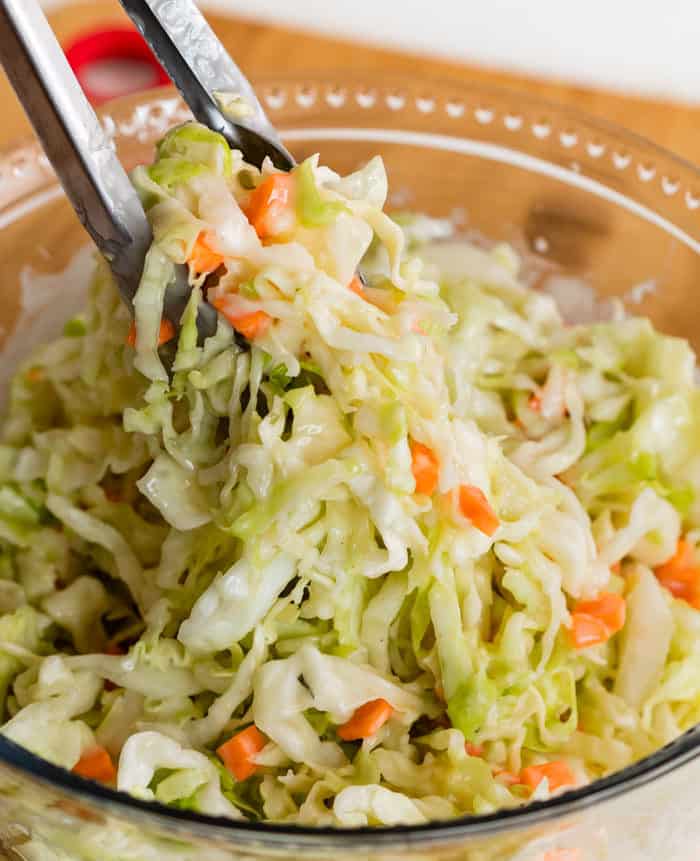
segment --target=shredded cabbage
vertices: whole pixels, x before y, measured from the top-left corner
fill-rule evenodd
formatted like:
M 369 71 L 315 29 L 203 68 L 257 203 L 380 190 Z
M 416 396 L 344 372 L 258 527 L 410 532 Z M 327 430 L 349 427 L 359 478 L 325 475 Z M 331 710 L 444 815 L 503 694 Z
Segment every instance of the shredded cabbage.
M 154 240 L 134 302 L 135 345 L 125 343 L 130 320 L 104 262 L 97 263 L 87 309 L 16 373 L 0 443 L 0 700 L 4 735 L 60 766 L 75 768 L 98 747 L 112 759 L 119 790 L 176 807 L 232 817 L 346 827 L 419 823 L 513 806 L 560 791 L 545 778 L 532 790 L 521 770 L 563 760 L 572 786 L 595 780 L 654 751 L 700 720 L 700 495 L 700 408 L 691 349 L 639 319 L 565 327 L 551 298 L 531 290 L 514 249 L 471 244 L 428 216 L 383 213 L 388 181 L 380 157 L 344 178 L 308 158 L 281 181 L 270 163 L 256 170 L 216 134 L 192 122 L 171 131 L 158 146 L 154 164 L 132 176 L 153 226 Z M 193 292 L 170 344 L 159 346 L 164 297 L 175 263 L 189 264 Z M 625 612 L 590 643 L 577 640 L 577 632 L 602 599 Z M 198 308 L 207 300 L 222 310 L 216 334 L 201 343 L 196 326 Z

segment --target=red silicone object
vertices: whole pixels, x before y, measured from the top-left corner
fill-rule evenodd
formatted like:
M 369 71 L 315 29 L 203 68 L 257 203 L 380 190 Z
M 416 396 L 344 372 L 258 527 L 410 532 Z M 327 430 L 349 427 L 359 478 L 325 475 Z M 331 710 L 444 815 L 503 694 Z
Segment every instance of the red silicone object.
M 138 32 L 131 28 L 121 27 L 97 30 L 78 37 L 65 48 L 66 57 L 91 103 L 97 105 L 120 93 L 111 94 L 92 91 L 85 81 L 82 73 L 89 64 L 107 60 L 137 60 L 152 67 L 154 74 L 154 86 L 169 84 L 169 78 L 154 56 L 146 43 Z

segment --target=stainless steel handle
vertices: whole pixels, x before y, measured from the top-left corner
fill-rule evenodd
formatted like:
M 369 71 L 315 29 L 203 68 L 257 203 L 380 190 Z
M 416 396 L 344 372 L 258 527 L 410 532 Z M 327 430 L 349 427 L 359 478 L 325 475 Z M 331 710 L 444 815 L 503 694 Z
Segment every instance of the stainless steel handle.
M 249 162 L 260 164 L 267 155 L 279 168 L 289 169 L 294 163 L 264 111 L 250 83 L 226 51 L 192 0 L 120 0 L 122 5 L 182 94 L 197 120 L 224 135 L 232 146 L 240 149 Z M 245 117 L 226 113 L 226 96 L 238 96 L 250 111 Z
M 102 253 L 107 257 L 127 299 L 131 299 L 138 283 L 145 253 L 151 241 L 151 231 L 137 195 L 120 163 L 95 114 L 84 95 L 36 0 L 0 0 L 0 60 L 78 216 Z

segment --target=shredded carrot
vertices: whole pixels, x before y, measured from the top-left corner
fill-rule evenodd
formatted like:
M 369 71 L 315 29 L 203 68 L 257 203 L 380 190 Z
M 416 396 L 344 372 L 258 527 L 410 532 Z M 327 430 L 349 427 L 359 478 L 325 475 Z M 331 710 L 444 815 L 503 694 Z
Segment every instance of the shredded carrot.
M 700 609 L 700 566 L 695 564 L 693 546 L 685 539 L 680 539 L 675 553 L 668 561 L 657 567 L 654 572 L 662 586 L 677 598 L 682 599 L 695 608 Z
M 602 592 L 596 599 L 578 602 L 575 608 L 575 613 L 581 613 L 598 618 L 604 623 L 610 636 L 621 630 L 624 625 L 626 616 L 626 603 L 624 598 L 618 594 Z
M 672 579 L 694 565 L 693 556 L 693 546 L 685 539 L 681 538 L 678 542 L 674 555 L 664 563 L 655 568 L 655 574 L 660 579 Z
M 573 646 L 577 649 L 583 649 L 606 642 L 609 638 L 609 634 L 604 622 L 600 619 L 581 613 L 572 613 L 571 618 L 571 627 L 569 630 L 569 637 Z
M 393 707 L 385 700 L 380 698 L 366 703 L 359 707 L 347 722 L 338 727 L 337 733 L 340 738 L 346 741 L 357 740 L 367 738 L 375 734 L 389 719 L 393 713 Z
M 265 334 L 272 320 L 271 316 L 260 310 L 238 318 L 231 321 L 234 328 L 243 335 L 246 339 L 251 340 L 261 337 Z
M 266 739 L 254 724 L 237 734 L 217 748 L 217 753 L 223 762 L 228 771 L 232 773 L 237 781 L 243 781 L 255 773 L 258 767 L 254 761 L 254 757 L 265 747 Z
M 575 785 L 575 778 L 569 765 L 564 761 L 553 761 L 545 764 L 532 766 L 522 769 L 520 776 L 520 783 L 528 787 L 533 791 L 537 788 L 543 779 L 547 778 L 550 791 L 554 791 L 564 786 L 571 786 Z
M 347 288 L 360 297 L 364 299 L 366 298 L 363 285 L 361 279 L 356 274 L 349 283 Z
M 683 600 L 697 609 L 700 609 L 700 567 L 694 566 L 680 571 L 672 577 L 658 577 L 660 584 L 670 592 L 675 597 Z
M 437 487 L 439 472 L 439 461 L 433 450 L 418 441 L 411 441 L 410 446 L 412 462 L 411 467 L 413 476 L 415 480 L 415 492 L 419 494 L 432 495 Z
M 289 204 L 291 199 L 294 187 L 294 178 L 290 175 L 281 173 L 269 175 L 251 194 L 250 199 L 245 211 L 249 221 L 261 239 L 265 238 L 278 232 L 277 222 Z
M 198 236 L 186 260 L 192 271 L 198 275 L 208 274 L 217 270 L 224 263 L 225 257 L 214 250 L 208 242 L 206 232 L 201 232 Z
M 116 770 L 109 754 L 104 748 L 98 746 L 83 754 L 72 770 L 75 774 L 88 779 L 99 781 L 105 783 L 113 783 L 116 777 Z
M 581 649 L 606 642 L 624 626 L 626 615 L 626 602 L 622 596 L 611 593 L 601 593 L 596 599 L 578 602 L 571 615 L 572 626 L 569 632 L 570 639 L 575 649 Z
M 582 861 L 583 857 L 579 848 L 568 848 L 566 849 L 556 849 L 545 852 L 543 861 Z
M 40 367 L 31 367 L 26 373 L 26 378 L 28 382 L 33 383 L 37 383 L 43 381 L 44 377 L 44 369 Z
M 621 561 L 617 561 L 610 566 L 610 570 L 615 574 L 620 574 L 621 570 Z
M 531 410 L 539 413 L 541 410 L 542 403 L 540 395 L 533 393 L 528 400 L 528 406 Z
M 469 742 L 465 742 L 465 750 L 469 756 L 478 757 L 483 757 L 484 753 L 484 748 L 482 745 L 476 744 Z
M 175 329 L 172 323 L 166 319 L 162 319 L 160 325 L 158 339 L 158 347 L 169 341 L 175 336 Z M 127 335 L 126 342 L 129 346 L 135 347 L 137 335 L 135 322 L 132 321 Z
M 223 295 L 213 299 L 212 303 L 223 315 L 235 329 L 247 339 L 252 340 L 263 336 L 267 331 L 272 321 L 271 317 L 265 312 L 261 310 L 242 314 L 235 309 L 227 296 Z
M 472 522 L 475 527 L 490 537 L 499 528 L 499 520 L 482 491 L 477 487 L 469 485 L 462 485 L 459 489 L 459 507 L 463 516 Z
M 169 341 L 175 336 L 175 328 L 171 321 L 166 319 L 162 319 L 159 327 L 158 346 L 160 346 Z

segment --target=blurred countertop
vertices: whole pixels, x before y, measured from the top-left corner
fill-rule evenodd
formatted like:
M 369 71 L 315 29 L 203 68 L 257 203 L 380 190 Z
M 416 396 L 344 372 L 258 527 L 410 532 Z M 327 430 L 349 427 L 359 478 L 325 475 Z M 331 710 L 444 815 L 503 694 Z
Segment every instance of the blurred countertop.
M 421 74 L 434 81 L 442 77 L 485 85 L 500 85 L 573 106 L 637 132 L 700 165 L 700 64 L 696 58 L 700 39 L 700 4 L 691 0 L 665 0 L 664 5 L 643 0 L 588 0 L 583 11 L 574 12 L 572 5 L 543 0 L 533 4 L 517 0 L 488 0 L 476 6 L 474 0 L 433 0 L 429 7 L 420 0 L 353 0 L 352 5 L 311 0 L 291 5 L 287 0 L 256 0 L 255 5 L 238 0 L 204 0 L 203 5 L 215 29 L 243 69 L 253 80 L 285 71 L 325 73 L 350 69 L 356 74 Z M 43 0 L 55 31 L 63 42 L 86 30 L 125 19 L 117 0 Z M 3 107 L 0 146 L 28 133 L 28 126 L 6 81 L 0 78 L 0 102 Z M 350 41 L 342 41 L 324 33 L 342 33 Z M 387 42 L 401 49 L 383 47 Z M 478 16 L 479 28 L 472 26 Z
M 200 0 L 205 7 L 329 34 L 339 33 L 365 44 L 399 47 L 417 53 L 528 74 L 537 74 L 634 94 L 661 97 L 700 104 L 700 63 L 697 56 L 700 39 L 700 4 L 695 0 L 588 0 L 579 4 L 557 0 L 430 0 L 355 0 L 351 3 L 305 0 L 293 4 L 286 0 Z

